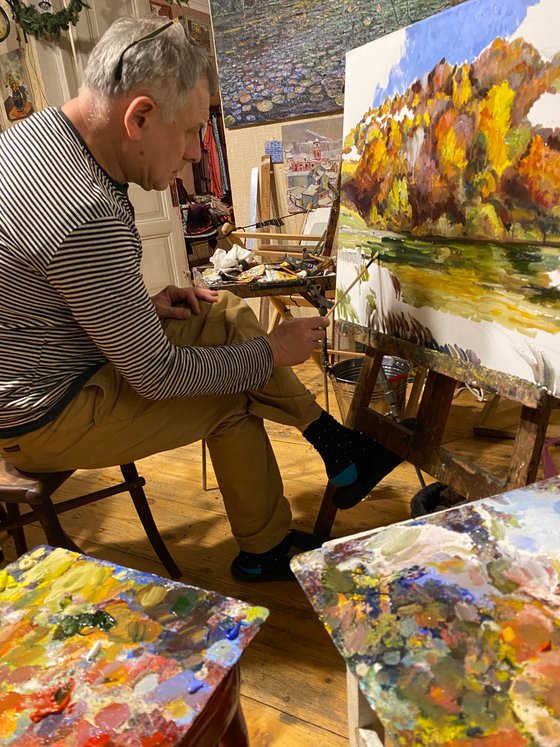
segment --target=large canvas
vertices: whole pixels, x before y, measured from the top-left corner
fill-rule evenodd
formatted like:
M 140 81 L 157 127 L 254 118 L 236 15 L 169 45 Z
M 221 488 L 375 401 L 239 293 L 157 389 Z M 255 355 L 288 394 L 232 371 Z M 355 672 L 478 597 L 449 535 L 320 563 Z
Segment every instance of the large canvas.
M 341 111 L 343 106 L 344 57 L 346 51 L 463 1 L 455 0 L 381 0 L 375 2 L 328 0 L 210 0 L 225 125 L 233 127 Z
M 367 536 L 326 543 L 321 549 L 296 556 L 292 562 L 294 572 L 344 660 L 385 727 L 385 744 L 421 747 L 531 747 L 557 747 L 560 743 L 560 549 L 560 479 L 556 479 L 379 530 Z
M 554 0 L 472 0 L 351 52 L 347 58 L 338 272 L 339 295 L 348 288 L 371 253 L 379 250 L 379 263 L 373 265 L 340 305 L 339 318 L 535 383 L 556 395 L 560 394 L 560 107 L 560 5 Z

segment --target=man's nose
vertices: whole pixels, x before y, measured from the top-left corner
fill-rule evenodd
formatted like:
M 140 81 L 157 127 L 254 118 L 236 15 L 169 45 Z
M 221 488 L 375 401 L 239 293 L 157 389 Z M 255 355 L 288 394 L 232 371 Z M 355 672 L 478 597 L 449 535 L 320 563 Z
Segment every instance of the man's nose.
M 199 133 L 191 137 L 186 144 L 183 154 L 183 160 L 187 162 L 195 163 L 201 161 L 202 149 Z

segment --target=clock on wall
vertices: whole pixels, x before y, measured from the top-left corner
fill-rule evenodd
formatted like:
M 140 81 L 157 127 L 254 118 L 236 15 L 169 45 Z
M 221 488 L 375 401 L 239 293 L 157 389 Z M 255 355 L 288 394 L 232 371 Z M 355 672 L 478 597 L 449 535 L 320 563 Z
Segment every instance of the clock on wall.
M 4 41 L 8 37 L 10 33 L 10 22 L 8 16 L 4 10 L 4 9 L 0 7 L 0 42 Z

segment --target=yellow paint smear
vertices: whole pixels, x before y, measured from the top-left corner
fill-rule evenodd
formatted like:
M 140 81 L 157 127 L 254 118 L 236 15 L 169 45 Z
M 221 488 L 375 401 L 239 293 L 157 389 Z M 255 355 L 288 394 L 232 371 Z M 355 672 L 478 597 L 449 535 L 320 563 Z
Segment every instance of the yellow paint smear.
M 15 710 L 9 709 L 0 713 L 0 743 L 6 743 L 9 738 L 13 735 L 17 725 L 17 719 Z

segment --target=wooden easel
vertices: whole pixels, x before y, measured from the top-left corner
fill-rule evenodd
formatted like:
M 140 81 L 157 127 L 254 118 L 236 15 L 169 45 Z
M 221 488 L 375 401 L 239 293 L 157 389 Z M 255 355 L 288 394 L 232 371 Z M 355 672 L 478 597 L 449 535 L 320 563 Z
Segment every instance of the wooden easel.
M 539 387 L 526 381 L 452 358 L 447 355 L 355 325 L 342 322 L 345 333 L 349 333 L 366 346 L 366 353 L 345 424 L 361 430 L 414 465 L 448 486 L 469 500 L 478 499 L 526 485 L 535 481 L 539 462 L 552 407 L 558 406 L 558 400 Z M 457 382 L 464 382 L 521 405 L 519 423 L 514 440 L 507 476 L 505 480 L 454 453 L 442 447 L 442 439 L 452 403 Z M 422 393 L 417 392 L 419 403 L 414 429 L 406 428 L 369 408 L 369 401 L 375 385 L 384 355 L 398 356 L 428 371 Z M 331 499 L 335 490 L 329 485 L 325 492 L 315 526 L 315 532 L 321 536 L 329 536 L 337 510 Z

